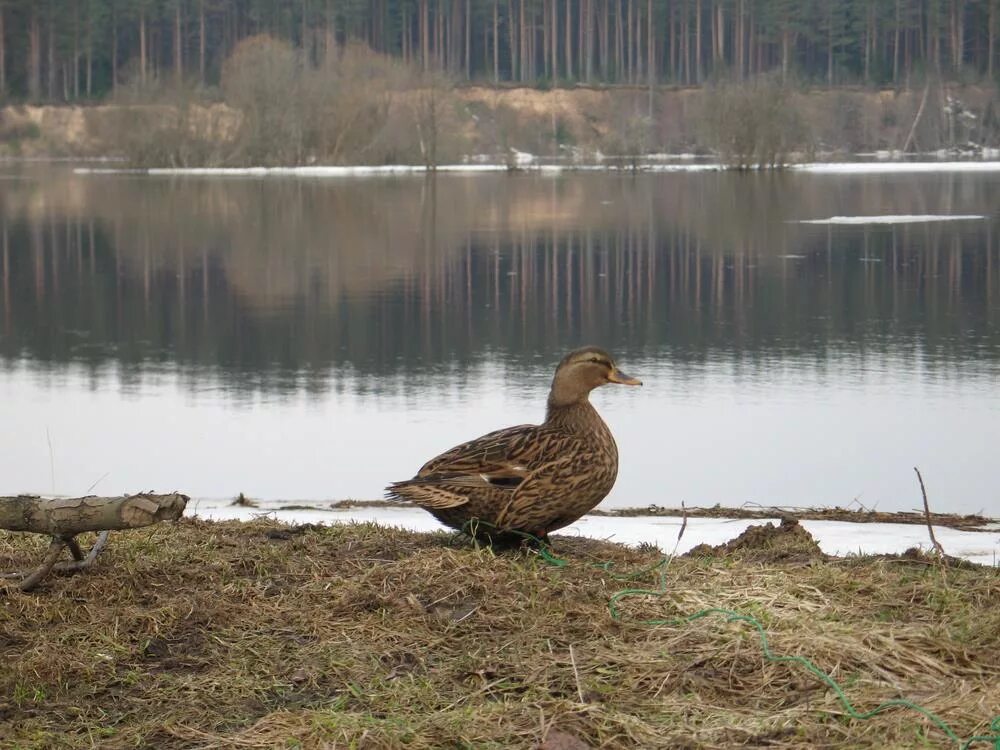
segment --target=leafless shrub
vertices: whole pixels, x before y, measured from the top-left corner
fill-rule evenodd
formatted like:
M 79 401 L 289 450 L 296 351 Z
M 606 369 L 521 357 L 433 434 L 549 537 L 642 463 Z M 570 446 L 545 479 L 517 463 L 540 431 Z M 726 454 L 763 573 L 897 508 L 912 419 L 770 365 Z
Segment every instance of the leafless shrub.
M 804 125 L 798 111 L 790 102 L 789 90 L 773 77 L 763 76 L 752 82 L 739 85 L 725 83 L 714 85 L 706 90 L 703 114 L 708 136 L 712 146 L 727 164 L 742 169 L 762 166 L 773 167 L 782 164 L 791 150 L 805 145 L 806 137 Z
M 220 163 L 232 148 L 232 135 L 237 129 L 239 119 L 237 113 L 217 106 L 206 106 L 187 98 L 154 105 L 128 105 L 103 110 L 99 117 L 106 152 L 123 155 L 133 164 L 154 167 L 184 167 Z
M 303 98 L 301 94 L 301 63 L 299 54 L 287 43 L 264 35 L 258 35 L 241 41 L 223 64 L 221 83 L 226 102 L 240 111 L 244 117 L 238 141 L 239 160 L 254 163 L 298 163 L 303 155 Z
M 478 90 L 464 89 L 463 113 L 472 122 L 464 137 L 475 153 L 489 157 L 514 169 L 521 168 L 524 155 L 582 160 L 585 148 L 589 153 L 596 145 L 594 138 L 595 134 L 588 121 L 600 117 L 587 108 L 580 108 L 577 96 L 580 92 L 569 95 L 565 92 L 544 92 L 533 89 L 505 89 L 484 87 Z
M 363 43 L 350 43 L 338 58 L 332 58 L 318 68 L 305 70 L 301 80 L 306 161 L 331 163 L 360 162 L 377 163 L 383 161 L 393 150 L 384 143 L 394 97 L 405 85 L 406 70 L 401 64 L 385 56 L 374 53 Z
M 427 167 L 432 168 L 443 162 L 456 160 L 463 154 L 469 140 L 463 131 L 463 121 L 467 116 L 464 105 L 455 97 L 453 80 L 446 72 L 432 71 L 416 76 L 416 90 L 410 101 L 421 160 Z
M 155 70 L 147 70 L 145 76 L 141 75 L 136 60 L 119 70 L 120 80 L 110 99 L 112 106 L 83 108 L 83 116 L 87 132 L 93 133 L 98 153 L 124 156 L 131 164 L 152 167 L 178 167 L 201 166 L 223 163 L 233 153 L 235 136 L 239 133 L 243 120 L 238 111 L 223 105 L 194 79 L 177 80 L 172 76 L 158 76 Z
M 513 149 L 518 147 L 522 150 L 533 151 L 524 134 L 523 118 L 515 108 L 504 102 L 500 90 L 494 88 L 488 97 L 471 105 L 477 122 L 475 145 L 477 152 L 504 162 L 510 167 L 514 166 Z M 537 123 L 531 122 L 532 126 L 537 130 Z
M 605 114 L 611 124 L 610 131 L 600 140 L 600 148 L 608 155 L 613 157 L 623 165 L 636 170 L 649 152 L 653 151 L 655 120 L 650 111 L 650 101 L 645 93 L 630 92 L 622 97 L 616 97 L 610 104 L 610 111 Z
M 339 56 L 329 58 L 316 68 L 305 66 L 291 48 L 263 36 L 242 42 L 223 66 L 223 89 L 227 102 L 241 111 L 246 120 L 239 148 L 239 160 L 256 163 L 354 163 L 417 162 L 434 168 L 444 158 L 456 158 L 462 153 L 462 130 L 453 80 L 444 73 L 417 71 L 356 41 L 346 46 Z
M 983 114 L 980 121 L 979 138 L 980 142 L 989 147 L 995 147 L 1000 144 L 1000 111 L 1000 107 L 995 97 L 991 97 L 983 106 Z

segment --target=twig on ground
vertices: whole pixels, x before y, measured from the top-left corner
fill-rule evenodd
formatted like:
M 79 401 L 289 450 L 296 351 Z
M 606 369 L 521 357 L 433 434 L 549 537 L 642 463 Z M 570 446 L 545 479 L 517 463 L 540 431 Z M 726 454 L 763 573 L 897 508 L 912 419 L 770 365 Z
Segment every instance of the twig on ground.
M 935 551 L 944 561 L 946 554 L 942 546 L 936 538 L 933 528 L 927 495 L 923 479 L 918 467 L 914 467 L 921 489 L 927 527 L 932 545 Z
M 665 564 L 661 573 L 665 573 L 671 562 L 676 557 L 680 542 L 682 539 L 686 530 L 688 519 L 687 510 L 684 501 L 681 502 L 682 514 L 682 522 L 673 548 Z
M 53 572 L 74 572 L 85 569 L 91 566 L 106 544 L 110 532 L 102 531 L 85 557 L 79 544 L 73 536 L 53 536 L 52 540 L 45 557 L 40 565 L 33 570 L 5 573 L 0 573 L 0 579 L 23 579 L 16 585 L 24 592 L 28 592 L 34 589 L 43 579 Z M 69 549 L 74 559 L 72 561 L 56 562 L 64 547 Z
M 46 555 L 41 565 L 32 572 L 25 575 L 19 586 L 21 590 L 26 592 L 31 590 L 43 579 L 47 576 L 52 569 L 65 544 L 64 540 L 58 537 L 54 537 L 49 547 Z
M 74 537 L 70 536 L 63 539 L 64 543 L 69 549 L 74 561 L 78 562 L 84 560 L 84 555 L 80 546 Z
M 569 651 L 579 698 L 581 704 L 586 702 L 584 698 L 574 652 L 572 643 L 569 646 Z
M 106 530 L 100 532 L 92 547 L 85 557 L 76 558 L 74 561 L 57 563 L 52 569 L 56 572 L 73 572 L 84 569 L 92 565 L 94 561 L 106 545 L 110 532 Z M 76 544 L 75 539 L 72 543 Z

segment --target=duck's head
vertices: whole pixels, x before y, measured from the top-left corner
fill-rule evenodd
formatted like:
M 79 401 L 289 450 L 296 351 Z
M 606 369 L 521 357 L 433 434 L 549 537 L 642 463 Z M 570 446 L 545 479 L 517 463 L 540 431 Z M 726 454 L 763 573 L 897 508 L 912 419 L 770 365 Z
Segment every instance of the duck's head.
M 592 346 L 588 346 L 573 351 L 565 356 L 556 369 L 549 398 L 549 405 L 555 407 L 566 406 L 585 400 L 593 389 L 609 383 L 637 386 L 642 384 L 641 380 L 627 375 L 619 369 L 611 355 L 602 349 Z

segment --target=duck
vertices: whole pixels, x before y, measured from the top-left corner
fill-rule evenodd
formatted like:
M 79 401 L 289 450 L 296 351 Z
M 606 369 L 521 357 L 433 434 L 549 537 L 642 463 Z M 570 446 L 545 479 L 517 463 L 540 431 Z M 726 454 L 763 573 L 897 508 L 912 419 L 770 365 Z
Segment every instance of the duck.
M 641 387 L 642 381 L 623 372 L 609 353 L 596 346 L 586 346 L 567 353 L 557 365 L 548 396 L 545 419 L 541 424 L 524 424 L 494 431 L 459 445 L 427 461 L 413 478 L 391 483 L 385 490 L 390 500 L 410 502 L 430 512 L 445 525 L 489 542 L 515 543 L 533 540 L 547 542 L 549 533 L 569 525 L 598 505 L 612 489 L 618 475 L 618 449 L 611 431 L 588 398 L 594 389 L 609 384 Z

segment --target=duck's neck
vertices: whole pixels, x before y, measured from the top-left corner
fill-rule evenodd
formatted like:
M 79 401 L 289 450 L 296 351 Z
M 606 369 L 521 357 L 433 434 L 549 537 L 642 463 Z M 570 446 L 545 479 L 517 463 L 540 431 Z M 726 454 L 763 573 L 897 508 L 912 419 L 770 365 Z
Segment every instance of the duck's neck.
M 561 403 L 550 396 L 548 403 L 545 424 L 558 427 L 569 432 L 588 432 L 600 429 L 604 427 L 603 421 L 586 396 L 569 403 Z

